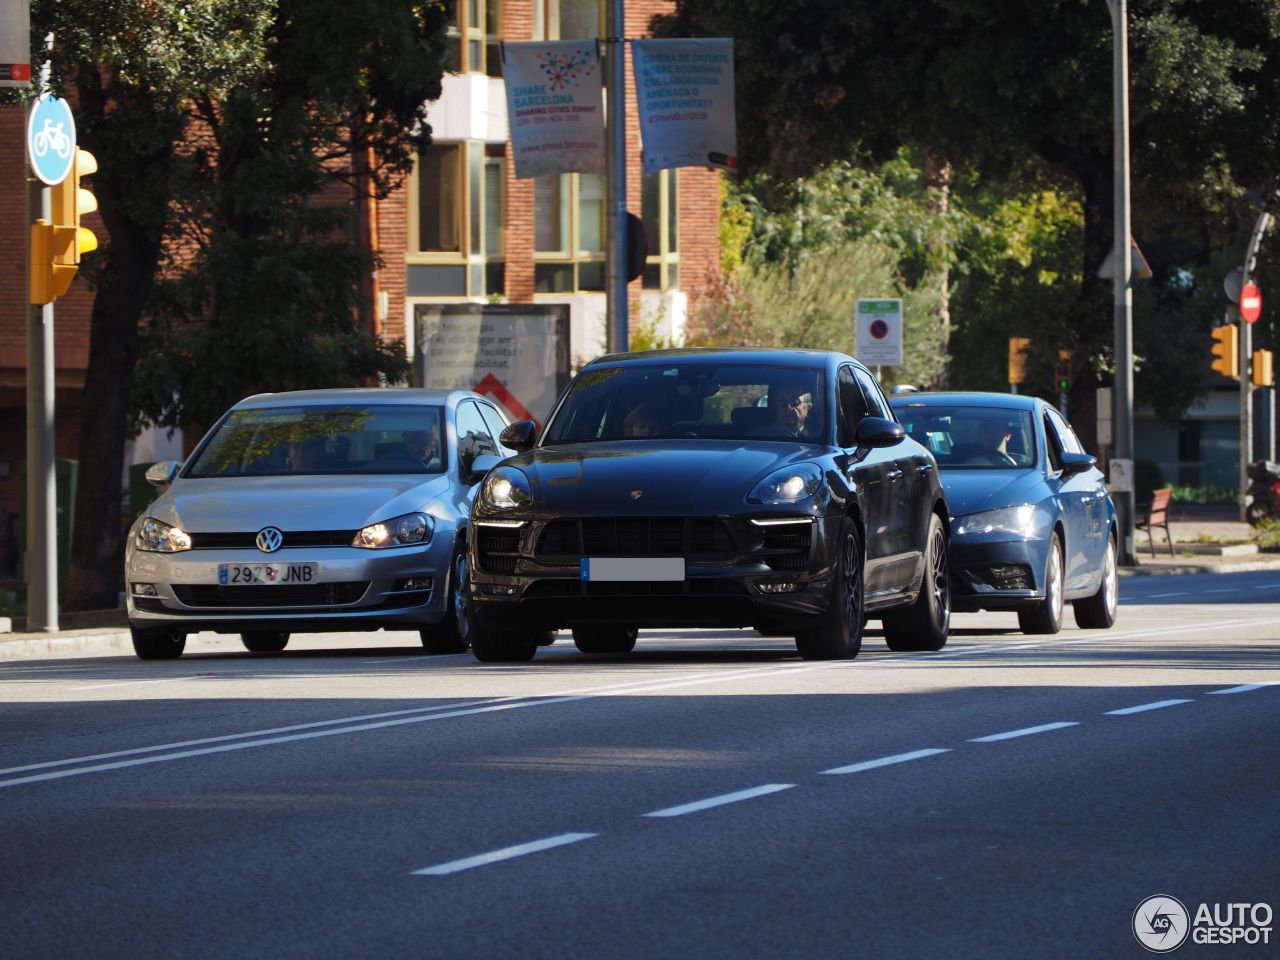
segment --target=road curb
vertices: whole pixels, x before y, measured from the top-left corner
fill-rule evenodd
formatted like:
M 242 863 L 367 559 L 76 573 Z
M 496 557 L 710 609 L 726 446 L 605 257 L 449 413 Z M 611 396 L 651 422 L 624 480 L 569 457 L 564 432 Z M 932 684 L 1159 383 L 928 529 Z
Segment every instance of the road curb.
M 96 653 L 133 652 L 130 632 L 108 629 L 97 629 L 71 632 L 7 634 L 0 637 L 0 661 L 22 659 L 69 653 Z
M 1122 567 L 1117 571 L 1121 577 L 1164 575 L 1212 574 L 1280 570 L 1280 559 L 1211 564 L 1199 563 L 1149 563 L 1134 567 Z

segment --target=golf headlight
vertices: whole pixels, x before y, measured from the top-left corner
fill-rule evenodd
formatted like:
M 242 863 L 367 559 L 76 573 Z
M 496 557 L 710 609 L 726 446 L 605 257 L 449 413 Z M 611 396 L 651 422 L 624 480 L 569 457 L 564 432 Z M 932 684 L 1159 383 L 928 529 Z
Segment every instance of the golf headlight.
M 352 546 L 371 549 L 387 548 L 405 545 L 419 545 L 429 543 L 434 531 L 434 520 L 432 516 L 420 513 L 413 513 L 368 526 L 359 531 L 352 542 Z
M 787 504 L 796 503 L 811 497 L 820 488 L 822 481 L 822 472 L 816 465 L 805 463 L 775 471 L 759 483 L 748 498 L 748 502 L 766 504 Z
M 531 502 L 531 489 L 528 479 L 524 473 L 517 469 L 509 467 L 500 467 L 491 472 L 484 481 L 481 491 L 481 498 L 487 505 L 501 509 L 510 509 Z
M 147 518 L 135 534 L 135 545 L 140 551 L 174 553 L 192 549 L 192 542 L 190 536 L 182 530 L 153 518 Z
M 955 535 L 959 536 L 979 534 L 1002 533 L 1014 535 L 1026 539 L 1039 539 L 1043 537 L 1041 518 L 1037 518 L 1037 510 L 1035 504 L 1025 504 L 980 512 L 958 518 L 955 527 Z

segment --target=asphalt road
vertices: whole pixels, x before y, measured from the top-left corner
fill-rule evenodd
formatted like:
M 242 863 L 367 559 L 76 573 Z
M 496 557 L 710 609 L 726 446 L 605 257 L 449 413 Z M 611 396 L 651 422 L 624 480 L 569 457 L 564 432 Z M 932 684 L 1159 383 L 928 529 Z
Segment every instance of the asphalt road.
M 628 658 L 579 655 L 566 635 L 527 665 L 479 665 L 468 655 L 426 658 L 411 633 L 297 638 L 282 655 L 248 655 L 234 639 L 201 634 L 176 663 L 145 663 L 119 655 L 0 662 L 0 939 L 5 957 L 106 958 L 1019 957 L 1146 957 L 1130 928 L 1136 907 L 1150 895 L 1172 895 L 1188 907 L 1264 903 L 1280 911 L 1280 572 L 1123 579 L 1121 619 L 1111 631 L 1065 630 L 1055 637 L 1022 637 L 1012 615 L 958 615 L 948 648 L 936 655 L 893 655 L 873 629 L 855 662 L 803 663 L 786 642 L 745 631 L 646 633 Z M 1280 946 L 1270 943 L 1184 944 L 1175 955 L 1276 956 Z

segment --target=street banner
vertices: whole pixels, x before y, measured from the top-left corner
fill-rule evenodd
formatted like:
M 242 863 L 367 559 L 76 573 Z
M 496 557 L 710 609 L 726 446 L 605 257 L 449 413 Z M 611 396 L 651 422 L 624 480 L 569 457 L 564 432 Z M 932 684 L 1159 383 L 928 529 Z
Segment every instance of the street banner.
M 29 87 L 31 82 L 30 47 L 29 0 L 0 0 L 0 87 Z
M 566 305 L 444 303 L 415 305 L 414 385 L 427 388 L 468 389 L 485 395 L 507 411 L 513 421 L 532 419 L 541 426 L 569 379 L 569 330 L 570 307 Z
M 680 39 L 672 40 L 635 40 L 631 41 L 634 75 L 643 145 L 643 168 L 646 174 L 673 167 L 700 166 L 737 171 L 737 157 L 732 39 Z
M 602 76 L 598 41 L 590 39 L 572 41 L 505 43 L 501 47 L 516 178 L 528 178 L 576 172 L 604 175 L 606 171 Z
M 859 299 L 855 301 L 856 326 L 855 353 L 858 360 L 869 366 L 900 366 L 903 361 L 903 346 L 902 331 L 903 317 L 902 300 L 898 298 L 882 299 Z

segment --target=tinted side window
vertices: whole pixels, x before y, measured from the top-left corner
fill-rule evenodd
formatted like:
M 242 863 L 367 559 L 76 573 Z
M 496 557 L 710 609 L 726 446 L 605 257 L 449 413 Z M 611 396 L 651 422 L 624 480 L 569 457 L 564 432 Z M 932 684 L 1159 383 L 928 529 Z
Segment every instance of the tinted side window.
M 1048 453 L 1050 472 L 1058 472 L 1062 470 L 1062 445 L 1054 426 L 1047 415 L 1043 418 L 1043 424 L 1045 435 L 1046 446 Z
M 505 427 L 509 425 L 498 410 L 489 404 L 479 403 L 477 405 L 493 438 L 498 438 Z
M 868 415 L 891 420 L 896 420 L 878 385 L 870 375 L 861 369 L 854 368 L 854 373 L 862 387 L 862 391 L 866 400 Z
M 841 447 L 854 447 L 857 426 L 867 414 L 867 405 L 862 393 L 854 377 L 853 368 L 844 365 L 839 371 L 838 387 L 839 391 L 839 433 L 838 442 Z
M 456 426 L 458 441 L 458 456 L 464 475 L 470 472 L 474 458 L 483 455 L 495 455 L 499 453 L 498 447 L 475 403 L 467 401 L 457 407 Z

